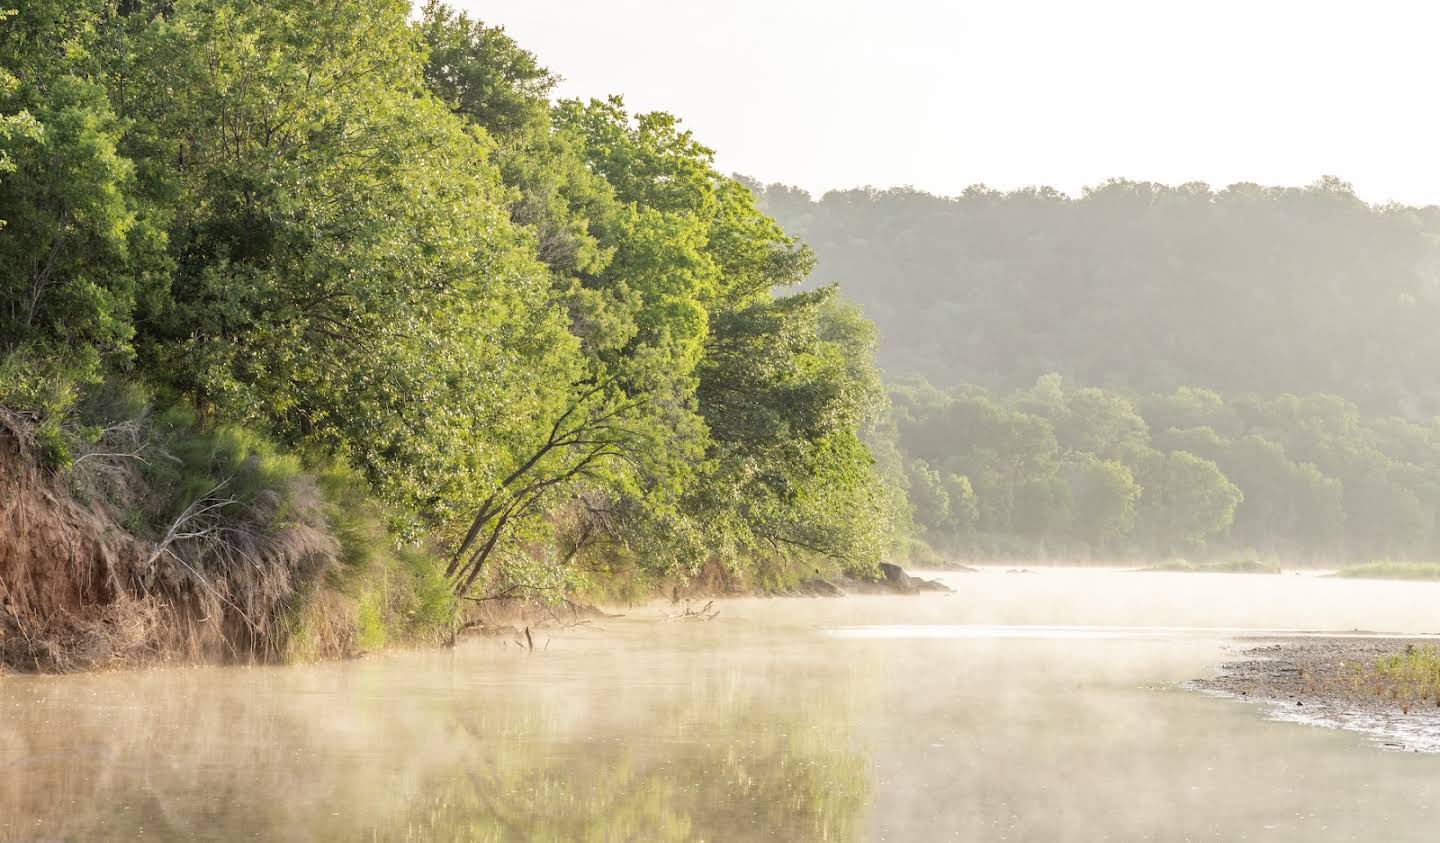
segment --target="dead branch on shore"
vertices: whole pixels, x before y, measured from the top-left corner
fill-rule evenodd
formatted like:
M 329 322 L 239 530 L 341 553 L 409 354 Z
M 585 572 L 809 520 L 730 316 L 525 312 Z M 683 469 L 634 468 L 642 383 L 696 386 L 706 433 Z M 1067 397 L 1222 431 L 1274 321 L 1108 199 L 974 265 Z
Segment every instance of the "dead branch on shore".
M 698 608 L 688 602 L 680 612 L 672 613 L 666 613 L 666 621 L 710 621 L 719 615 L 719 609 L 714 606 L 714 601 L 710 600 Z

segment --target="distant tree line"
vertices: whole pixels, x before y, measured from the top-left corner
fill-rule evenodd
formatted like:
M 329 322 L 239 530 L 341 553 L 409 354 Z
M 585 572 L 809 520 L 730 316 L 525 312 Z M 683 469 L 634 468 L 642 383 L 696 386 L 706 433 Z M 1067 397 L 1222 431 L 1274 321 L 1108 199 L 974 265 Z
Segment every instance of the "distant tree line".
M 1311 558 L 1435 557 L 1440 551 L 1440 366 L 1440 207 L 1369 206 L 1333 177 L 1304 188 L 1173 186 L 1115 180 L 1070 197 L 1046 188 L 1002 192 L 976 186 L 953 198 L 908 189 L 835 191 L 817 199 L 795 188 L 747 181 L 762 208 L 817 249 L 816 278 L 835 282 L 880 328 L 879 360 L 891 381 L 892 419 L 875 444 L 884 467 L 907 490 L 915 532 L 936 547 L 973 555 L 1255 553 Z
M 1241 555 L 1319 561 L 1385 558 L 1433 558 L 1440 553 L 1440 421 L 1416 422 L 1393 416 L 1366 416 L 1354 403 L 1328 394 L 1223 397 L 1209 390 L 1188 387 L 1134 398 L 1093 387 L 1069 387 L 1056 375 L 1046 375 L 1029 388 L 999 395 L 974 386 L 944 390 L 912 381 L 892 388 L 893 417 L 876 450 L 909 495 L 915 534 L 936 549 L 958 556 L 1075 556 L 1121 558 L 1148 555 Z
M 1424 418 L 1440 411 L 1440 243 L 1440 208 L 1367 205 L 1338 179 L 1326 178 L 1306 188 L 1280 188 L 1241 183 L 1219 190 L 1197 183 L 1174 186 L 1118 180 L 1085 190 L 1077 199 L 1046 188 L 1002 192 L 978 186 L 952 198 L 907 189 L 835 191 L 818 198 L 785 186 L 752 184 L 764 209 L 818 252 L 817 277 L 838 284 L 876 323 L 883 338 L 879 362 L 892 377 L 919 375 L 940 387 L 974 384 L 1002 390 L 1021 388 L 1052 371 L 1072 382 L 1146 393 L 1197 385 L 1224 394 L 1328 393 L 1345 397 L 1371 412 Z

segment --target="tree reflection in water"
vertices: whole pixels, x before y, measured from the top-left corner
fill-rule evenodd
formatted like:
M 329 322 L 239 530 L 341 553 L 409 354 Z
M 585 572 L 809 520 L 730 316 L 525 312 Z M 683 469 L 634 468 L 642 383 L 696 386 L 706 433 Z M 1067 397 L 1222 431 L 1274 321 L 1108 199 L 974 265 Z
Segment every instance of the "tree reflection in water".
M 487 656 L 464 667 L 433 653 L 359 664 L 273 669 L 166 671 L 143 674 L 7 679 L 0 690 L 0 840 L 41 838 L 332 839 L 425 840 L 849 840 L 860 836 L 869 794 L 868 759 L 852 733 L 859 699 L 852 673 L 819 668 L 807 671 L 752 659 L 690 667 L 674 652 L 674 682 L 636 682 L 644 669 L 620 657 L 599 684 L 567 667 L 569 681 L 536 681 L 541 676 L 504 676 L 506 661 Z M 473 676 L 498 670 L 501 680 L 477 686 Z

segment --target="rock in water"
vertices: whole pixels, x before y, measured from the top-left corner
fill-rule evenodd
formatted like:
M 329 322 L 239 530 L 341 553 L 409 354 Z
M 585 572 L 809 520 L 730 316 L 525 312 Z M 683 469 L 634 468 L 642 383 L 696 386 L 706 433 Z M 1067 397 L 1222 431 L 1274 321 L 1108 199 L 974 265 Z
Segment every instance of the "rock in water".
M 938 580 L 932 580 L 911 576 L 910 579 L 917 586 L 920 591 L 941 592 L 952 592 L 953 590 L 949 586 Z
M 846 592 L 838 585 L 828 580 L 821 578 L 816 578 L 799 583 L 795 588 L 791 589 L 789 593 L 795 596 L 831 597 L 841 597 L 846 596 Z
M 896 591 L 900 593 L 917 593 L 920 589 L 918 585 L 900 566 L 890 563 L 880 563 L 880 569 L 887 583 Z

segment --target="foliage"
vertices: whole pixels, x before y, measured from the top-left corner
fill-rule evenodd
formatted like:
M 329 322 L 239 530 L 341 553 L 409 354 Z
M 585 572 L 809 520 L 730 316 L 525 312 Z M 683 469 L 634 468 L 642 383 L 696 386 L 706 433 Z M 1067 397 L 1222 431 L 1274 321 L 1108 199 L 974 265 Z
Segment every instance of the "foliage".
M 1145 568 L 1140 570 L 1147 572 L 1202 573 L 1255 574 L 1278 574 L 1282 571 L 1277 567 L 1253 560 L 1242 559 L 1203 563 L 1196 563 L 1181 559 L 1176 559 Z
M 874 337 L 860 317 L 835 303 L 831 292 L 776 298 L 770 290 L 798 283 L 811 266 L 809 253 L 758 212 L 748 191 L 714 171 L 711 153 L 667 114 L 629 114 L 620 98 L 544 106 L 554 78 L 500 31 L 431 3 L 419 25 L 431 49 L 426 78 L 458 114 L 499 137 L 501 170 L 520 197 L 511 203 L 511 220 L 532 232 L 551 275 L 552 296 L 564 306 L 583 361 L 549 427 L 478 509 L 450 569 L 465 588 L 478 580 L 491 556 L 507 557 L 506 537 L 535 536 L 524 524 L 549 510 L 561 561 L 592 571 L 620 559 L 647 568 L 649 576 L 693 576 L 712 561 L 733 569 L 794 554 L 843 560 L 859 569 L 871 568 L 891 541 L 887 513 L 874 511 L 883 488 L 855 434 L 872 416 L 879 384 L 869 363 Z
M 1378 561 L 1348 566 L 1336 572 L 1335 576 L 1347 578 L 1366 579 L 1433 580 L 1440 580 L 1440 563 Z
M 151 270 L 160 236 L 136 190 L 136 167 L 119 151 L 124 125 L 105 91 L 97 55 L 89 47 L 102 17 L 100 3 L 36 2 L 0 19 L 0 114 L 8 114 L 0 124 L 0 217 L 5 220 L 0 239 L 0 354 L 23 344 L 42 344 L 53 350 L 83 349 L 123 365 L 133 353 L 131 321 L 137 298 L 156 280 Z
M 1225 394 L 1327 393 L 1346 397 L 1373 413 L 1430 416 L 1440 410 L 1440 380 L 1432 363 L 1440 349 L 1433 326 L 1440 317 L 1440 293 L 1432 282 L 1440 262 L 1440 210 L 1365 204 L 1340 180 L 1326 177 L 1307 187 L 1175 185 L 1112 179 L 1072 198 L 1047 187 L 1001 192 L 977 185 L 954 197 L 933 196 L 910 188 L 838 190 L 817 198 L 783 185 L 751 185 L 761 195 L 761 207 L 814 247 L 819 257 L 817 277 L 839 285 L 876 323 L 885 341 L 878 353 L 881 366 L 898 377 L 919 376 L 946 388 L 972 383 L 1000 391 L 1023 388 L 1054 371 L 1070 381 L 1144 393 L 1198 386 Z
M 1357 681 L 1370 685 L 1375 695 L 1388 697 L 1400 704 L 1404 713 L 1408 713 L 1411 706 L 1432 699 L 1440 708 L 1440 651 L 1431 645 L 1418 648 L 1408 644 L 1404 651 L 1377 659 L 1368 674 L 1361 672 L 1355 677 Z
M 1392 555 L 1403 558 L 1430 559 L 1440 546 L 1435 519 L 1440 493 L 1433 479 L 1440 470 L 1440 425 L 1364 415 L 1354 403 L 1326 395 L 1227 398 L 1194 388 L 1131 397 L 1109 390 L 1068 386 L 1056 376 L 1045 376 L 1033 386 L 1001 398 L 974 386 L 942 391 L 919 381 L 893 387 L 893 425 L 887 435 L 903 459 L 902 469 L 916 528 L 935 546 L 968 555 L 1058 553 L 1098 556 L 1185 553 L 1213 557 L 1239 551 L 1322 561 Z M 953 520 L 954 500 L 966 498 L 940 482 L 944 477 L 963 478 L 972 490 L 975 517 L 970 528 Z
M 784 294 L 811 270 L 813 255 L 758 209 L 750 190 L 714 170 L 713 154 L 668 113 L 630 113 L 621 98 L 551 103 L 555 77 L 503 31 L 435 2 L 352 0 L 337 4 L 249 0 L 38 0 L 0 16 L 0 405 L 33 414 L 51 469 L 120 462 L 157 447 L 166 458 L 142 461 L 150 500 L 133 502 L 126 528 L 149 539 L 221 488 L 233 506 L 282 525 L 298 511 L 339 555 L 322 580 L 296 579 L 289 605 L 294 646 L 309 653 L 340 636 L 362 649 L 452 624 L 461 598 L 559 594 L 607 579 L 653 586 L 719 568 L 760 583 L 770 574 L 826 564 L 868 573 L 897 540 L 898 479 L 871 456 L 885 400 L 873 362 L 872 326 L 830 288 Z M 122 431 L 136 452 L 104 455 L 91 446 Z M 948 475 L 963 514 L 966 486 Z M 116 403 L 127 388 L 146 397 Z

